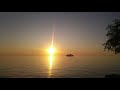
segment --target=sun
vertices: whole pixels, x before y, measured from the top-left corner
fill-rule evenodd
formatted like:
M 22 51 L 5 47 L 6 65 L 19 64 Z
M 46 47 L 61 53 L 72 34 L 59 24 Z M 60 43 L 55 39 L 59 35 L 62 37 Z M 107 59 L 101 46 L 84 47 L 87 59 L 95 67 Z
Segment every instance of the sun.
M 53 47 L 49 48 L 49 52 L 50 54 L 54 54 L 55 50 L 55 48 L 51 48 Z

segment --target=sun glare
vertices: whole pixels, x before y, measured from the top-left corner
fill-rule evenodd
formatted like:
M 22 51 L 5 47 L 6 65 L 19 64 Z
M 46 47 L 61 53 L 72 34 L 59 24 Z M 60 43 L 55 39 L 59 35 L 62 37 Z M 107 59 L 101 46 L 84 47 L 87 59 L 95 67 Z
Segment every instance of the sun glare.
M 50 54 L 54 54 L 55 50 L 54 48 L 49 48 L 49 52 Z

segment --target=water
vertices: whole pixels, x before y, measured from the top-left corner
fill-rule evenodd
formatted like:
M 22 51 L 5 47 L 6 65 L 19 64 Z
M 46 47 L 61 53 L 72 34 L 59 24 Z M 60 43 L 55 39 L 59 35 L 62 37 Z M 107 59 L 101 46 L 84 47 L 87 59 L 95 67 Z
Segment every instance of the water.
M 105 78 L 103 77 L 107 74 L 115 73 L 120 74 L 120 56 L 117 57 L 113 56 L 76 56 L 72 57 L 60 56 L 23 56 L 0 56 L 0 77 L 2 78 L 6 77 L 9 78 L 13 77 L 11 78 Z

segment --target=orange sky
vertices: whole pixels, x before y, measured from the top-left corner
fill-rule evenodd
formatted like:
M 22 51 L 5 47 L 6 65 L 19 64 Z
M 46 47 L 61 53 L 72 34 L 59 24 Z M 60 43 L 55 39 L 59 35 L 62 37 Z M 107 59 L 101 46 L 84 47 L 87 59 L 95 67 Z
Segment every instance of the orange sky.
M 53 30 L 54 32 L 54 46 L 57 50 L 56 54 L 59 55 L 65 55 L 69 53 L 71 53 L 77 55 L 103 55 L 104 53 L 109 54 L 108 52 L 104 52 L 104 48 L 102 45 L 105 41 L 106 40 L 105 36 L 106 32 L 106 26 L 111 23 L 114 19 L 119 17 L 120 13 L 118 12 L 28 12 L 30 13 L 24 12 L 9 12 L 3 13 L 5 12 L 0 12 L 0 55 L 6 54 L 7 55 L 45 55 L 49 53 L 45 50 L 51 46 L 51 41 Z

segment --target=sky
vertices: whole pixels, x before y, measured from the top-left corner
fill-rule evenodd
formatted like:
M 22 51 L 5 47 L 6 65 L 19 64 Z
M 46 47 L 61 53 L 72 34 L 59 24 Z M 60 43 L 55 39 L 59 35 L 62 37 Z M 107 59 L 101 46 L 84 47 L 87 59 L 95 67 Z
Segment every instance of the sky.
M 106 38 L 105 35 L 107 33 L 106 28 L 108 24 L 111 24 L 114 19 L 119 18 L 120 18 L 120 12 L 0 12 L 0 54 L 4 54 L 3 53 L 7 54 L 14 53 L 19 54 L 17 53 L 33 55 L 34 54 L 38 54 L 42 55 L 46 53 L 46 49 L 50 47 L 51 44 L 52 34 L 54 30 L 54 46 L 57 50 L 57 53 L 62 53 L 66 54 L 69 53 L 73 53 L 77 55 L 81 55 L 98 54 L 104 53 L 104 48 L 102 45 L 105 41 Z

